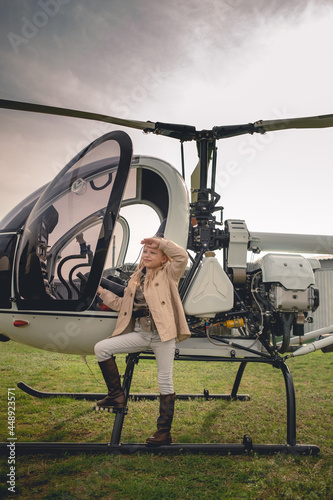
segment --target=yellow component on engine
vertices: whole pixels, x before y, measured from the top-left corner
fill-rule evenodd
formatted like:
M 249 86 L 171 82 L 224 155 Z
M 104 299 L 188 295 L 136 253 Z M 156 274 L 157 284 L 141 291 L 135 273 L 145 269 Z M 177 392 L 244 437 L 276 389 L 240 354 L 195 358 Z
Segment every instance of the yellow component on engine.
M 225 322 L 223 322 L 223 325 L 228 328 L 230 329 L 233 328 L 237 328 L 242 327 L 244 326 L 244 322 L 243 318 L 237 318 L 239 319 L 228 320 Z

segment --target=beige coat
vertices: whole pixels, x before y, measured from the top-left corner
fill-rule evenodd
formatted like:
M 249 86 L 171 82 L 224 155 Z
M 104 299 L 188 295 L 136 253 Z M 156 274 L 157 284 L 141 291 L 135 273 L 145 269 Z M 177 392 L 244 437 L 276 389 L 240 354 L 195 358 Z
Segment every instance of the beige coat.
M 150 286 L 144 286 L 144 294 L 153 319 L 162 342 L 176 338 L 177 343 L 191 336 L 187 323 L 178 290 L 178 283 L 185 270 L 187 264 L 188 258 L 187 252 L 181 247 L 169 240 L 161 239 L 159 247 L 172 261 L 165 264 L 163 268 L 157 273 Z M 136 288 L 136 283 L 131 278 L 124 292 L 124 297 L 119 297 L 106 289 L 101 292 L 100 296 L 104 303 L 115 311 L 119 311 L 118 319 L 112 337 L 133 330 L 132 310 Z

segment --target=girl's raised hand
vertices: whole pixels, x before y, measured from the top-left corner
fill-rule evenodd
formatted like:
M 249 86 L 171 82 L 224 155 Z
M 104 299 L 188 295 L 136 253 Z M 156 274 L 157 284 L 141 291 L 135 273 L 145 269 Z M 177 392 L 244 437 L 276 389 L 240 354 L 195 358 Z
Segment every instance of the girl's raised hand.
M 142 245 L 147 245 L 153 248 L 159 248 L 159 239 L 157 238 L 144 238 L 141 242 Z

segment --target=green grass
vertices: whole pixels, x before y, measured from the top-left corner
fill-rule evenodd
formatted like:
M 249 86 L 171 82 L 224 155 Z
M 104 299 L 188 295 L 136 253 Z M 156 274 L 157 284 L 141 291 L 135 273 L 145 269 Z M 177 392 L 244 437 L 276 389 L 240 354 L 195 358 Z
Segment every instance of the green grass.
M 275 455 L 271 456 L 227 456 L 199 454 L 165 455 L 93 455 L 85 454 L 56 457 L 39 455 L 16 457 L 16 498 L 31 499 L 154 499 L 333 499 L 333 483 L 332 378 L 333 356 L 320 351 L 307 356 L 288 360 L 295 386 L 297 410 L 297 442 L 301 444 L 314 444 L 320 447 L 320 454 L 316 456 Z M 250 401 L 199 400 L 177 401 L 173 430 L 174 442 L 217 443 L 241 443 L 245 434 L 249 434 L 255 444 L 286 443 L 286 403 L 284 381 L 280 371 L 269 366 L 252 363 L 246 367 L 239 392 L 250 396 Z M 87 359 L 96 379 L 79 357 L 44 352 L 9 342 L 0 344 L 1 354 L 1 419 L 0 423 L 1 441 L 7 441 L 7 390 L 21 380 L 39 390 L 69 392 L 104 392 L 104 385 L 96 362 L 93 357 Z M 19 441 L 110 442 L 114 414 L 93 411 L 93 403 L 65 398 L 35 399 L 16 388 L 16 435 Z M 175 362 L 174 375 L 176 393 L 202 393 L 205 387 L 212 393 L 230 393 L 239 363 L 193 362 Z M 154 429 L 158 410 L 158 401 L 129 401 L 129 413 L 125 419 L 121 441 L 127 443 L 144 442 Z M 135 369 L 131 392 L 158 392 L 156 381 L 156 365 L 154 361 L 141 360 Z M 15 496 L 7 490 L 8 457 L 1 457 L 0 498 Z M 117 356 L 120 373 L 124 372 L 126 356 Z

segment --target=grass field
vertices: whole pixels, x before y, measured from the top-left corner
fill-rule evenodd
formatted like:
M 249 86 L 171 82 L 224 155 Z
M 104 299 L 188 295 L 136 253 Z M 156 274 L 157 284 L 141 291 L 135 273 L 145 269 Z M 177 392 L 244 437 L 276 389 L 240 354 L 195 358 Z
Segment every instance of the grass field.
M 333 499 L 333 437 L 332 422 L 333 412 L 332 379 L 333 355 L 320 352 L 287 361 L 295 384 L 297 412 L 297 444 L 316 444 L 321 450 L 319 455 L 311 456 L 274 455 L 270 456 L 227 456 L 198 454 L 162 455 L 135 454 L 131 455 L 95 455 L 85 454 L 56 457 L 39 455 L 15 457 L 15 493 L 8 491 L 9 456 L 1 457 L 1 475 L 0 498 L 41 499 L 145 499 Z M 267 365 L 249 364 L 245 371 L 239 391 L 250 395 L 250 401 L 199 400 L 177 401 L 173 429 L 174 443 L 241 443 L 245 434 L 249 434 L 255 444 L 286 443 L 286 404 L 284 380 L 281 372 Z M 1 442 L 6 441 L 8 436 L 8 409 L 7 392 L 21 380 L 39 390 L 69 392 L 105 392 L 98 366 L 93 356 L 87 359 L 95 378 L 78 356 L 68 356 L 45 352 L 9 342 L 1 344 Z M 18 441 L 109 442 L 114 418 L 112 413 L 94 411 L 92 402 L 73 400 L 69 398 L 39 399 L 34 398 L 15 388 L 15 430 Z M 230 393 L 239 363 L 193 362 L 175 362 L 174 376 L 176 393 L 202 393 L 205 387 L 212 393 Z M 121 441 L 128 443 L 143 443 L 155 428 L 159 401 L 130 401 Z M 154 361 L 141 360 L 135 370 L 131 392 L 158 392 L 156 384 L 156 366 Z M 117 356 L 120 372 L 124 372 L 125 356 Z

